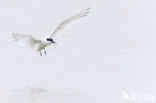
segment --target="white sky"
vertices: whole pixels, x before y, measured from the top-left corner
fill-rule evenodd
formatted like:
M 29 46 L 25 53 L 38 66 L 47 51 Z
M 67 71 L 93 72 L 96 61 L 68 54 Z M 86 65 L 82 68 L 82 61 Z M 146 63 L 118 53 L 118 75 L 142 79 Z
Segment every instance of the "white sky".
M 127 101 L 121 101 L 122 92 L 125 90 L 129 92 L 132 91 L 136 92 L 140 91 L 144 93 L 156 93 L 155 65 L 156 57 L 156 18 L 156 1 L 152 0 L 0 0 L 0 10 L 1 14 L 0 19 L 0 36 L 1 34 L 0 43 L 1 50 L 0 57 L 0 87 L 1 93 L 0 102 L 11 103 L 21 103 L 21 101 L 31 102 L 35 101 L 30 97 L 29 99 L 24 91 L 30 91 L 26 88 L 43 88 L 54 92 L 41 101 L 47 103 L 55 102 L 58 103 L 77 103 L 75 102 L 82 103 L 105 103 L 103 102 L 112 103 L 124 103 Z M 47 48 L 47 56 L 40 57 L 39 54 L 36 54 L 25 47 L 20 47 L 13 41 L 11 33 L 15 32 L 17 33 L 32 34 L 37 37 L 41 38 L 50 34 L 61 21 L 89 7 L 90 5 L 92 9 L 90 15 L 85 18 L 76 24 L 75 24 L 70 27 L 65 29 L 56 36 L 55 40 L 58 44 L 56 49 L 52 46 Z M 14 93 L 16 89 L 18 96 L 10 96 L 9 92 Z M 65 94 L 69 92 L 75 93 L 75 95 L 61 95 Z M 3 91 L 6 93 L 4 97 Z M 9 97 L 9 101 L 5 99 Z M 38 97 L 42 99 L 44 97 Z

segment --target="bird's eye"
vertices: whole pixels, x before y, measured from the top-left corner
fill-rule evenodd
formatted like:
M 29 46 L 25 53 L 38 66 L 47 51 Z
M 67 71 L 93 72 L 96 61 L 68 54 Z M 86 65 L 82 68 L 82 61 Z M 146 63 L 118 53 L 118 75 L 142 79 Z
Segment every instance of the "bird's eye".
M 52 41 L 52 39 L 48 38 L 47 37 L 47 41 Z

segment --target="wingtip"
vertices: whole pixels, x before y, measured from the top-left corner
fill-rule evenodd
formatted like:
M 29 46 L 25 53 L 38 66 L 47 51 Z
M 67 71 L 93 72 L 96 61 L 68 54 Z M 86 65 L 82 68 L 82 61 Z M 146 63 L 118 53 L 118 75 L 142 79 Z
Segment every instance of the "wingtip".
M 91 7 L 92 6 L 90 6 L 84 11 L 89 11 L 90 13 Z
M 82 17 L 83 17 L 87 16 L 90 12 L 91 7 L 88 8 L 82 12 L 81 18 Z
M 16 33 L 12 33 L 12 38 L 13 36 L 14 41 L 17 41 Z
M 18 34 L 16 33 L 12 33 L 12 36 L 16 36 Z

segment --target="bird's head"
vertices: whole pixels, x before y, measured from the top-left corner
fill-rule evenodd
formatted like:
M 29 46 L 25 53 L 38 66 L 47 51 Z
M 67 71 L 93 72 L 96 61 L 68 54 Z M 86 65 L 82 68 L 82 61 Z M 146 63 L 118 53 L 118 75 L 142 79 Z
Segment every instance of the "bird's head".
M 52 43 L 56 44 L 56 42 L 51 38 L 47 38 L 46 40 Z

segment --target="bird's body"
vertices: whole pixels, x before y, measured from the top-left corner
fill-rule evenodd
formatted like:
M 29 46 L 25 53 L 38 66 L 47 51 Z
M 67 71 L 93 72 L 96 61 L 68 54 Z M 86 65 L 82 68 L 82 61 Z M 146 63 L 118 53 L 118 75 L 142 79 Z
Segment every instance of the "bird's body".
M 47 46 L 52 44 L 53 43 L 42 41 L 36 44 L 36 49 L 37 51 L 41 51 L 47 47 Z
M 41 57 L 42 55 L 42 51 L 43 49 L 46 56 L 46 52 L 45 48 L 50 45 L 52 44 L 56 44 L 56 42 L 52 39 L 55 34 L 59 31 L 63 29 L 66 25 L 73 21 L 86 16 L 88 15 L 90 8 L 87 9 L 68 19 L 59 24 L 59 25 L 49 37 L 44 39 L 39 40 L 34 38 L 32 35 L 27 35 L 23 34 L 13 33 L 13 38 L 14 36 L 15 41 L 23 41 L 27 43 L 28 45 L 34 49 L 36 49 L 37 52 L 40 52 Z
M 36 45 L 36 51 L 41 53 L 39 54 L 42 55 L 42 52 L 40 51 L 44 50 L 45 54 L 46 54 L 45 48 L 53 43 L 42 41 L 40 43 L 39 41 Z

